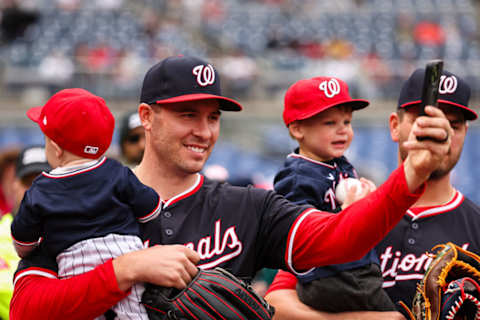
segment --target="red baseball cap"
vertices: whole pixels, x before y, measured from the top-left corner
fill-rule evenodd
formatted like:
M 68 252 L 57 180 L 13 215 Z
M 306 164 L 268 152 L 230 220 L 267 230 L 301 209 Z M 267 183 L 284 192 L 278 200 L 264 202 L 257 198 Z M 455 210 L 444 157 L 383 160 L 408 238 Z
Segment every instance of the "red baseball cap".
M 75 88 L 71 89 L 65 89 L 58 92 L 51 97 L 44 106 L 34 107 L 28 110 L 26 114 L 33 121 L 37 123 L 44 134 L 55 142 L 62 148 L 76 155 L 86 158 L 96 159 L 105 153 L 111 144 L 115 123 L 114 118 L 103 99 L 83 89 Z
M 349 94 L 347 84 L 342 80 L 332 77 L 313 77 L 315 78 L 300 80 L 290 86 L 285 95 L 283 117 L 284 121 L 287 126 L 292 122 L 296 120 L 301 120 L 309 118 L 329 108 L 341 105 L 349 105 L 355 110 L 364 108 L 369 105 L 369 101 L 361 99 L 352 99 Z

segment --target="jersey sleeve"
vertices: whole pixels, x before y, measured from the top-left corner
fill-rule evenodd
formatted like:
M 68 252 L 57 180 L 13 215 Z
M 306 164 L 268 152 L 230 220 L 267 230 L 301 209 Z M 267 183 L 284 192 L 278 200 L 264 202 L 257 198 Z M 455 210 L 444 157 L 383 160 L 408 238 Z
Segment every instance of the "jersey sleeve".
M 296 277 L 296 276 L 289 272 L 281 270 L 279 270 L 276 275 L 273 281 L 269 287 L 266 293 L 267 294 L 273 291 L 285 289 L 291 289 L 295 290 L 296 289 L 296 285 L 298 281 Z
M 126 175 L 128 183 L 127 189 L 130 202 L 132 208 L 137 219 L 141 223 L 145 223 L 152 220 L 157 217 L 160 213 L 161 209 L 161 200 L 159 196 L 156 191 L 140 182 L 138 178 L 135 175 L 129 168 L 125 167 Z
M 354 203 L 338 214 L 332 214 L 312 209 L 299 215 L 290 230 L 285 258 L 289 269 L 295 273 L 299 274 L 299 270 L 305 270 L 315 267 L 348 262 L 360 259 L 371 249 L 401 220 L 407 209 L 415 203 L 424 191 L 425 184 L 413 194 L 409 191 L 406 181 L 403 166 L 399 166 L 390 176 L 389 179 L 376 190 L 366 197 Z
M 296 220 L 302 213 L 312 209 L 311 205 L 297 205 L 289 201 L 282 196 L 273 192 L 268 192 L 265 197 L 261 198 L 261 202 L 257 202 L 254 208 L 261 208 L 261 211 L 257 213 L 261 216 L 260 223 L 259 232 L 255 241 L 258 250 L 257 257 L 262 267 L 278 269 L 286 269 L 285 258 L 283 254 L 286 249 L 289 230 Z
M 18 245 L 23 246 L 32 246 L 36 244 L 41 236 L 42 226 L 42 221 L 40 212 L 38 212 L 32 204 L 31 198 L 33 190 L 28 190 L 25 195 L 21 203 L 18 211 L 11 225 L 11 231 L 14 242 Z
M 92 271 L 64 280 L 56 279 L 55 273 L 48 269 L 33 267 L 23 269 L 21 273 L 17 273 L 13 295 L 10 306 L 10 320 L 33 319 L 39 319 L 38 315 L 47 315 L 51 319 L 92 319 L 103 314 L 116 303 L 129 294 L 119 289 L 113 269 L 112 260 L 97 267 Z

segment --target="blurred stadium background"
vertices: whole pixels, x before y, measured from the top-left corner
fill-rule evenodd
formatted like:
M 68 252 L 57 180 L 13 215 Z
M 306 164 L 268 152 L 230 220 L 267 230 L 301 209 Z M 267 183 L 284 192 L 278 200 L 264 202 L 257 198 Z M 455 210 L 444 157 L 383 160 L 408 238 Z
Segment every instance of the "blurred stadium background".
M 1 0 L 0 89 L 0 148 L 43 142 L 42 134 L 23 115 L 29 107 L 43 104 L 52 93 L 67 87 L 81 87 L 105 98 L 117 119 L 125 112 L 136 108 L 142 79 L 147 69 L 162 58 L 174 54 L 196 55 L 213 62 L 222 75 L 222 84 L 225 94 L 242 102 L 245 110 L 240 113 L 223 113 L 221 138 L 209 162 L 226 167 L 231 178 L 250 178 L 257 182 L 271 183 L 272 177 L 294 145 L 282 123 L 283 94 L 288 86 L 297 80 L 317 75 L 334 75 L 346 80 L 353 96 L 370 99 L 372 106 L 354 114 L 355 139 L 347 155 L 361 173 L 381 183 L 396 164 L 396 147 L 390 140 L 386 124 L 389 113 L 395 108 L 401 82 L 417 67 L 422 66 L 430 59 L 441 58 L 445 60 L 445 68 L 469 80 L 473 91 L 472 107 L 476 110 L 480 96 L 480 48 L 478 24 L 479 4 L 470 0 L 170 0 Z M 468 196 L 480 204 L 480 194 L 476 189 L 480 172 L 479 127 L 472 122 L 462 159 L 454 172 L 454 184 Z M 115 140 L 110 152 L 114 156 L 119 151 Z

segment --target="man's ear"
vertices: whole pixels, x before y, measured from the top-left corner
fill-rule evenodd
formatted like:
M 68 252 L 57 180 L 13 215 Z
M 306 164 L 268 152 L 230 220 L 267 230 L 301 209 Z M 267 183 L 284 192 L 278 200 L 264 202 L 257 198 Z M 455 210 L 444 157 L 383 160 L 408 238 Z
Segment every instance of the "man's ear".
M 145 130 L 150 130 L 153 120 L 154 112 L 153 107 L 147 104 L 143 103 L 141 103 L 138 108 L 138 112 L 140 120 Z
M 304 135 L 302 126 L 300 121 L 294 121 L 290 123 L 288 127 L 290 135 L 295 139 L 298 140 L 302 140 Z
M 394 112 L 390 114 L 389 121 L 390 134 L 392 139 L 394 142 L 398 142 L 399 140 L 400 132 L 399 134 L 400 128 L 399 129 L 400 121 L 401 121 L 398 114 L 395 112 Z

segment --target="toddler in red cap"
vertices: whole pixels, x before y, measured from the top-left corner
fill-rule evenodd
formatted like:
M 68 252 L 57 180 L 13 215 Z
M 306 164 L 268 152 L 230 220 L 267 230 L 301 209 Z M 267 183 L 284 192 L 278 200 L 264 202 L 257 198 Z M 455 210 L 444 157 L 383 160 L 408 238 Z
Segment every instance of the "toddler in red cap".
M 276 175 L 274 181 L 275 190 L 294 203 L 311 205 L 320 210 L 338 213 L 342 208 L 336 197 L 335 190 L 340 181 L 347 178 L 357 178 L 357 173 L 344 155 L 353 138 L 353 130 L 351 124 L 353 111 L 368 107 L 369 101 L 360 99 L 354 99 L 350 97 L 347 84 L 340 79 L 332 77 L 317 77 L 298 81 L 288 89 L 285 96 L 283 118 L 291 136 L 298 142 L 299 146 L 294 152 L 288 155 L 283 168 Z M 297 292 L 302 302 L 318 310 L 329 312 L 340 312 L 360 310 L 393 311 L 395 306 L 382 288 L 383 281 L 378 258 L 373 249 L 359 261 L 316 268 L 309 270 L 294 270 L 298 279 Z M 343 207 L 365 196 L 376 188 L 372 181 L 362 178 L 360 192 L 354 188 L 347 188 L 347 195 Z
M 11 228 L 17 253 L 23 258 L 37 247 L 44 252 L 56 258 L 59 278 L 66 278 L 92 270 L 96 266 L 127 252 L 143 248 L 138 222 L 143 223 L 153 219 L 160 213 L 161 203 L 158 194 L 152 189 L 142 184 L 130 169 L 111 159 L 107 159 L 104 155 L 111 143 L 114 130 L 114 118 L 103 99 L 85 90 L 76 88 L 62 90 L 52 96 L 44 106 L 33 108 L 27 111 L 27 116 L 38 124 L 45 136 L 45 150 L 48 162 L 53 169 L 49 172 L 44 172 L 35 179 L 31 187 L 25 194 Z M 148 319 L 145 309 L 140 303 L 143 286 L 139 285 L 132 288 L 131 294 L 117 304 L 113 309 L 117 315 L 117 319 Z

